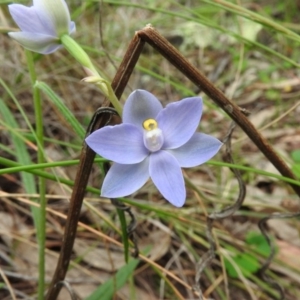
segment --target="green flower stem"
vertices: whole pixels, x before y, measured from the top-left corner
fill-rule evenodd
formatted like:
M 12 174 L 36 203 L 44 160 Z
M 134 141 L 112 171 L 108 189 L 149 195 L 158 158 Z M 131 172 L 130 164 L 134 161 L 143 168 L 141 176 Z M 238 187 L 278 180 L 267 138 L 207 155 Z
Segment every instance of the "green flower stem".
M 46 229 L 46 188 L 46 182 L 44 178 L 39 176 L 38 181 L 39 187 L 40 207 L 40 211 L 39 220 L 37 228 L 37 237 L 39 249 L 39 262 L 38 297 L 39 300 L 44 300 L 45 284 L 45 251 Z M 33 96 L 35 116 L 36 130 L 37 142 L 38 148 L 37 159 L 39 165 L 45 162 L 44 155 L 44 138 L 43 127 L 42 104 L 39 90 L 37 88 L 33 88 Z M 32 53 L 26 49 L 26 55 L 29 72 L 32 86 L 34 86 L 36 79 L 36 75 Z
M 123 109 L 122 106 L 119 101 L 119 100 L 116 96 L 110 84 L 108 82 L 107 84 L 108 89 L 109 95 L 108 93 L 108 98 L 113 106 L 116 110 L 120 117 L 121 115 L 122 117 L 122 113 Z
M 122 107 L 113 90 L 109 82 L 108 82 L 100 76 L 98 72 L 87 54 L 77 42 L 73 38 L 68 35 L 63 35 L 60 39 L 62 43 L 68 52 L 91 74 L 84 80 L 88 82 L 95 83 L 99 87 L 102 92 L 109 100 L 120 116 L 122 115 Z
M 96 75 L 98 74 L 97 70 L 96 69 L 92 63 L 88 55 L 87 54 L 77 42 L 70 36 L 66 34 L 60 38 L 61 42 L 69 53 L 83 66 L 91 71 Z

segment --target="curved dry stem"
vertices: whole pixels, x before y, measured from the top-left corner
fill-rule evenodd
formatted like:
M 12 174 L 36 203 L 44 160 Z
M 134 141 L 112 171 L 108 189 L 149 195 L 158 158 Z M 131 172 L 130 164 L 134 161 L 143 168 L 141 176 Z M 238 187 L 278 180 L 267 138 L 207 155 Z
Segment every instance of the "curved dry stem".
M 231 172 L 232 171 L 236 178 L 238 182 L 239 190 L 239 194 L 234 204 L 226 208 L 219 212 L 214 212 L 208 216 L 210 217 L 208 218 L 217 219 L 221 219 L 226 218 L 230 216 L 236 212 L 241 206 L 242 205 L 246 195 L 246 186 L 241 176 L 241 174 L 239 170 L 234 168 L 230 168 Z M 224 160 L 229 163 L 234 164 L 234 163 L 231 152 L 232 152 L 231 147 L 231 138 L 233 131 L 235 127 L 235 123 L 233 121 L 229 129 L 227 134 L 223 142 L 225 143 L 226 147 L 225 153 Z
M 270 266 L 275 256 L 275 246 L 267 231 L 266 224 L 267 221 L 271 219 L 282 219 L 300 217 L 300 212 L 295 212 L 297 213 L 283 213 L 273 214 L 269 216 L 265 217 L 259 221 L 258 226 L 261 232 L 264 236 L 270 248 L 270 254 L 266 261 L 264 263 L 259 271 L 260 276 L 267 282 L 277 290 L 279 294 L 279 298 L 277 299 L 283 300 L 285 299 L 284 290 L 282 286 L 277 282 L 266 275 L 266 271 Z
M 214 220 L 226 218 L 230 216 L 236 212 L 241 206 L 245 198 L 246 192 L 246 187 L 244 182 L 242 179 L 240 171 L 238 169 L 230 168 L 236 178 L 238 182 L 239 189 L 239 193 L 237 198 L 234 204 L 226 208 L 221 211 L 210 214 L 207 218 L 207 226 L 206 233 L 210 248 L 203 256 L 196 266 L 196 273 L 195 280 L 196 284 L 195 289 L 199 292 L 201 300 L 202 294 L 200 286 L 200 281 L 201 275 L 206 267 L 211 263 L 215 256 L 215 243 L 212 232 Z M 235 123 L 233 121 L 224 139 L 224 143 L 226 147 L 224 159 L 227 162 L 234 164 L 232 156 L 231 143 L 231 138 L 235 127 Z
M 199 300 L 203 300 L 204 299 L 202 291 L 200 286 L 200 282 L 201 276 L 206 267 L 208 267 L 213 259 L 215 258 L 215 242 L 212 234 L 212 230 L 214 219 L 207 217 L 207 222 L 206 235 L 208 239 L 210 245 L 209 249 L 202 257 L 196 265 L 195 283 L 194 290 L 198 292 L 199 294 Z

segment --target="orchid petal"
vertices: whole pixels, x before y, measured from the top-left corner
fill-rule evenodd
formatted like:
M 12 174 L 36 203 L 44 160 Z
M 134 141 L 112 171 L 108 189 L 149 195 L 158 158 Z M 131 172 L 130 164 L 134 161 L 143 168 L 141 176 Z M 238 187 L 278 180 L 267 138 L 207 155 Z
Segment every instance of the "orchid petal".
M 75 22 L 71 21 L 69 27 L 69 33 L 70 35 L 74 33 L 76 30 L 76 26 Z
M 114 163 L 109 170 L 104 180 L 101 190 L 101 196 L 111 198 L 115 198 L 127 196 L 133 193 L 142 187 L 147 181 L 149 177 L 149 158 L 146 158 L 145 160 L 137 164 L 125 165 Z
M 44 24 L 39 17 L 36 9 L 34 6 L 28 7 L 18 4 L 10 4 L 12 5 L 8 5 L 9 11 L 14 20 L 20 29 L 24 32 L 40 33 L 45 34 L 52 36 L 55 36 L 55 31 Z
M 149 152 L 144 145 L 143 140 L 143 133 L 135 126 L 131 124 L 121 124 L 119 125 L 111 126 L 107 126 L 95 131 L 86 138 L 86 142 L 90 148 L 94 150 L 98 154 L 107 159 L 111 160 L 120 164 L 135 164 L 140 162 L 146 158 Z
M 70 20 L 70 14 L 66 2 L 63 0 L 33 0 L 33 6 L 29 7 L 17 4 L 9 5 L 9 10 L 14 20 L 20 28 L 22 32 L 9 32 L 8 34 L 26 48 L 35 52 L 43 54 L 48 54 L 53 52 L 60 48 L 61 48 L 60 38 L 65 34 L 70 34 L 74 32 L 76 28 L 75 23 Z
M 209 135 L 201 133 L 195 133 L 192 137 L 187 143 L 180 147 L 176 149 L 170 150 L 166 150 L 176 158 L 179 163 L 180 167 L 194 167 L 204 163 L 213 157 L 219 150 L 223 143 L 217 139 Z
M 143 129 L 142 125 L 145 120 L 150 119 L 155 119 L 159 112 L 163 109 L 162 105 L 158 99 L 150 93 L 144 90 L 136 90 L 130 94 L 128 98 L 125 103 L 123 111 L 123 123 L 129 123 L 135 125 L 141 129 Z
M 176 159 L 172 155 L 167 152 L 162 150 L 151 154 L 150 159 L 149 170 L 150 176 L 158 189 L 163 196 L 172 204 L 177 207 L 182 207 L 185 201 L 186 196 L 186 192 L 185 188 L 184 181 L 181 169 Z
M 45 26 L 54 30 L 55 34 L 59 37 L 64 34 L 69 34 L 70 15 L 67 4 L 64 0 L 34 0 L 33 5 L 37 12 L 40 18 L 41 22 L 43 22 Z
M 51 36 L 47 36 L 42 34 L 38 34 L 29 32 L 11 32 L 9 33 L 8 33 L 10 37 L 14 39 L 25 47 L 25 48 L 38 53 L 45 54 L 49 54 L 54 52 L 58 49 L 62 47 L 58 42 L 57 38 Z
M 192 136 L 195 132 L 198 126 L 201 117 L 202 111 L 202 98 L 198 97 L 190 97 L 177 102 L 168 104 L 165 109 L 160 112 L 157 117 L 158 127 L 163 131 L 164 137 L 164 142 L 163 149 L 172 149 L 177 148 L 181 146 L 187 142 Z

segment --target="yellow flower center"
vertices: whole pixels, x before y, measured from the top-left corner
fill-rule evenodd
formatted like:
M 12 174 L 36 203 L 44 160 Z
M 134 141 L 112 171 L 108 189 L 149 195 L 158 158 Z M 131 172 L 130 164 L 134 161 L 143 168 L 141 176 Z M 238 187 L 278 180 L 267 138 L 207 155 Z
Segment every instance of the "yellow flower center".
M 143 123 L 143 127 L 145 130 L 150 131 L 156 129 L 158 126 L 157 122 L 155 121 L 157 120 L 151 119 L 146 119 Z

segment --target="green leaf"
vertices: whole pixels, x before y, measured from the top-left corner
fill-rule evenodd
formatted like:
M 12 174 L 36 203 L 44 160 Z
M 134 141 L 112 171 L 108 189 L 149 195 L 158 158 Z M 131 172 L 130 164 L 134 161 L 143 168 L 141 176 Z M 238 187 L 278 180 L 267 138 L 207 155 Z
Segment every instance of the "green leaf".
M 247 277 L 256 272 L 260 269 L 260 265 L 258 261 L 254 256 L 245 253 L 238 257 L 238 262 L 242 270 L 242 273 Z
M 300 178 L 300 164 L 295 164 L 292 166 L 292 170 L 295 175 L 299 178 Z
M 251 277 L 249 276 L 259 270 L 260 266 L 260 265 L 257 259 L 253 256 L 249 254 L 243 253 L 242 254 L 238 254 L 235 256 L 231 258 L 235 264 L 236 266 L 233 265 L 226 257 L 225 260 L 225 266 L 228 273 L 230 277 L 235 278 L 239 278 L 238 271 L 237 273 L 236 267 L 240 269 L 241 273 L 246 277 Z
M 300 163 L 300 150 L 296 150 L 292 152 L 291 155 L 291 156 L 295 163 Z
M 235 269 L 232 263 L 226 258 L 224 260 L 225 267 L 227 272 L 230 277 L 234 278 L 238 278 L 238 274 Z M 233 258 L 234 262 L 236 261 Z
M 231 258 L 240 270 L 245 277 L 250 277 L 254 273 L 258 271 L 260 267 L 258 260 L 255 256 L 248 253 L 237 253 Z M 262 234 L 255 231 L 249 231 L 246 236 L 245 241 L 248 245 L 252 246 L 255 251 L 265 257 L 268 257 L 270 253 L 270 248 L 265 238 Z M 229 260 L 225 258 L 225 266 L 228 273 L 230 277 L 235 278 L 239 277 L 235 267 Z M 236 250 L 230 249 L 232 252 Z
M 250 245 L 255 246 L 255 250 L 265 257 L 269 256 L 270 252 L 270 247 L 268 244 L 266 239 L 265 238 L 262 234 L 255 231 L 251 231 L 247 233 L 245 240 L 248 245 Z
M 133 259 L 129 261 L 129 263 L 124 266 L 120 269 L 119 269 L 114 278 L 111 278 L 94 291 L 90 296 L 85 299 L 87 300 L 111 300 L 116 291 L 118 291 L 125 284 L 128 279 L 133 273 L 139 262 L 139 260 L 137 259 Z

